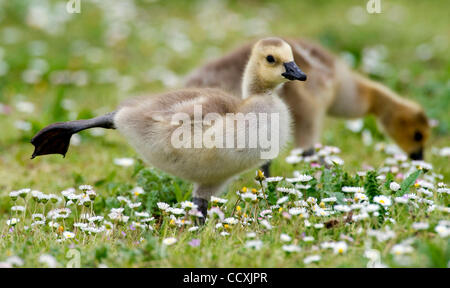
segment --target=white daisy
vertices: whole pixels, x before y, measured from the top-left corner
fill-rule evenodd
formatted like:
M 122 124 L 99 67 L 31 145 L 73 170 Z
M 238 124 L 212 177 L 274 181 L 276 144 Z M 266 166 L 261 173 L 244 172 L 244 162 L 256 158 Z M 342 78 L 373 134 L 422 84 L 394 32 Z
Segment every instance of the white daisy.
M 401 187 L 398 183 L 394 182 L 391 182 L 390 185 L 390 189 L 395 192 L 399 190 Z
M 345 186 L 343 187 L 342 188 L 342 192 L 353 193 L 364 193 L 364 187 L 357 187 Z
M 218 204 L 224 204 L 228 202 L 228 200 L 226 199 L 221 198 L 213 196 L 211 196 L 211 200 L 210 200 L 213 204 L 217 205 Z
M 445 225 L 440 224 L 435 227 L 435 231 L 439 234 L 440 237 L 445 238 L 450 235 L 450 229 Z
M 11 256 L 6 259 L 6 262 L 13 266 L 20 267 L 18 266 L 23 266 L 24 264 L 24 262 L 20 257 L 16 256 Z
M 247 193 L 243 193 L 240 195 L 242 199 L 243 200 L 247 202 L 252 201 L 256 201 L 257 199 L 257 195 L 250 192 L 245 192 Z
M 284 251 L 289 253 L 300 252 L 301 250 L 301 248 L 299 246 L 295 245 L 291 244 L 293 245 L 283 245 L 282 248 Z
M 316 223 L 318 224 L 314 224 L 314 228 L 319 229 L 323 228 L 324 226 L 324 224 L 322 223 Z
M 167 211 L 168 212 L 175 215 L 184 215 L 185 213 L 184 209 L 180 208 L 168 208 Z
M 312 242 L 316 239 L 312 236 L 305 236 L 304 238 L 303 236 L 303 241 L 306 242 Z
M 75 236 L 75 234 L 71 232 L 67 231 L 66 231 L 64 232 L 63 233 L 63 237 L 66 239 L 73 239 Z
M 345 205 L 335 205 L 333 208 L 334 210 L 342 212 L 347 212 L 351 211 L 351 208 L 349 206 Z
M 20 212 L 20 213 L 24 211 L 25 211 L 25 207 L 23 206 L 12 206 L 11 209 L 11 211 Z
M 170 208 L 170 205 L 166 203 L 162 202 L 158 202 L 157 205 L 157 206 L 160 210 L 165 211 Z
M 293 239 L 287 234 L 282 233 L 280 236 L 280 240 L 283 242 L 289 242 Z
M 317 262 L 321 260 L 321 256 L 319 255 L 310 255 L 312 256 L 305 257 L 303 261 L 304 263 L 305 264 L 309 264 L 313 262 Z
M 276 176 L 278 177 L 269 177 L 265 179 L 265 182 L 279 182 L 284 178 L 282 177 Z
M 345 241 L 339 241 L 333 245 L 333 250 L 335 254 L 342 254 L 346 252 L 348 247 Z
M 141 187 L 137 186 L 135 187 L 129 192 L 135 196 L 138 196 L 145 193 L 144 189 Z
M 223 220 L 224 223 L 234 225 L 238 223 L 238 220 L 236 218 L 230 217 Z
M 306 201 L 308 203 L 312 204 L 316 204 L 317 203 L 317 199 L 313 197 L 308 197 Z
M 140 207 L 142 203 L 140 202 L 136 202 L 138 203 L 128 203 L 128 207 L 131 207 L 129 208 L 134 209 Z
M 48 254 L 41 254 L 39 258 L 39 263 L 43 264 L 50 268 L 54 268 L 58 266 L 59 265 L 56 259 L 52 256 Z
M 83 191 L 93 190 L 93 187 L 90 185 L 81 185 L 80 184 L 79 189 Z
M 320 201 L 325 203 L 330 202 L 336 202 L 337 200 L 337 198 L 335 197 L 331 197 L 327 198 L 324 198 Z
M 354 199 L 357 201 L 364 201 L 368 199 L 366 195 L 367 194 L 361 193 L 357 192 L 359 193 L 355 193 Z
M 122 204 L 128 204 L 132 202 L 127 198 L 122 196 L 117 196 L 117 200 Z
M 414 250 L 411 246 L 402 244 L 399 244 L 395 245 L 391 248 L 390 253 L 396 255 L 400 255 L 412 253 Z
M 289 199 L 289 197 L 288 196 L 284 196 L 280 198 L 277 200 L 277 205 L 280 205 L 288 201 Z
M 415 230 L 425 230 L 429 228 L 429 223 L 425 222 L 416 222 L 412 224 L 412 228 Z
M 14 226 L 21 220 L 17 218 L 12 218 L 6 221 L 6 222 L 8 226 Z
M 177 241 L 177 239 L 173 237 L 171 237 L 163 239 L 162 244 L 166 246 L 169 246 L 175 244 Z
M 408 203 L 408 197 L 395 197 L 394 200 L 397 204 L 398 203 L 404 204 Z
M 375 196 L 373 200 L 374 202 L 379 204 L 385 207 L 391 206 L 392 202 L 390 197 L 382 195 L 378 196 Z
M 295 207 L 290 209 L 289 209 L 288 213 L 294 216 L 303 214 L 303 215 L 307 213 L 305 208 Z
M 9 193 L 9 197 L 14 201 L 16 201 L 19 196 L 19 192 L 17 191 L 13 191 Z
M 45 216 L 43 214 L 39 213 L 34 213 L 36 214 L 32 214 L 32 219 L 35 220 L 44 220 L 45 218 Z
M 126 167 L 132 166 L 134 163 L 134 159 L 130 158 L 115 158 L 114 160 L 114 164 L 119 166 Z
M 294 174 L 295 178 L 286 178 L 286 181 L 292 183 L 303 182 L 307 182 L 314 178 L 313 177 L 305 174 L 300 174 L 297 172 L 299 174 L 295 175 L 295 171 Z
M 185 201 L 181 202 L 181 207 L 186 210 L 197 209 L 198 207 L 197 205 L 190 201 Z
M 260 240 L 250 240 L 246 242 L 245 247 L 250 248 L 257 250 L 260 250 L 263 245 L 263 242 Z
M 264 226 L 266 229 L 270 230 L 272 229 L 272 225 L 265 219 L 261 221 L 260 224 Z
M 188 230 L 189 232 L 193 232 L 198 230 L 200 228 L 197 226 L 192 226 L 194 227 L 190 227 Z
M 140 212 L 136 211 L 135 213 L 136 217 L 139 217 L 146 218 L 150 217 L 150 214 L 147 212 Z

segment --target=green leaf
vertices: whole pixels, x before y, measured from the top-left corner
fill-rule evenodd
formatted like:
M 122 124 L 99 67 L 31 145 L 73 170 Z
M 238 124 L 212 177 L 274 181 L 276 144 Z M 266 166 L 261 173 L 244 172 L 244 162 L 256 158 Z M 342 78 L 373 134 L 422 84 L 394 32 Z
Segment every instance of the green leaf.
M 330 197 L 336 197 L 337 203 L 342 205 L 343 203 L 344 205 L 344 194 L 341 192 L 336 192 L 324 191 L 326 195 L 327 194 Z
M 388 172 L 386 176 L 385 185 L 385 189 L 389 189 L 388 190 L 390 189 L 390 184 L 394 181 L 394 177 L 392 173 L 390 172 Z
M 100 261 L 104 258 L 107 258 L 108 252 L 108 247 L 106 246 L 99 246 L 95 251 L 95 256 L 96 260 Z
M 376 171 L 372 170 L 367 172 L 366 179 L 364 186 L 366 193 L 366 194 L 371 202 L 372 201 L 374 197 L 380 195 L 381 193 L 378 182 L 377 177 L 378 175 Z
M 276 188 L 278 184 L 277 182 L 269 182 L 267 186 L 266 192 L 267 196 L 268 203 L 271 205 L 275 205 L 278 199 L 277 191 Z
M 137 184 L 144 189 L 145 193 L 139 197 L 144 205 L 142 207 L 145 211 L 149 211 L 153 213 L 158 213 L 158 209 L 156 207 L 156 202 L 165 202 L 169 204 L 174 204 L 189 199 L 192 189 L 190 184 L 178 178 L 172 176 L 161 171 L 151 168 L 142 168 L 137 174 Z
M 401 196 L 406 193 L 409 189 L 415 182 L 422 172 L 422 170 L 417 170 L 409 175 L 401 184 L 401 189 L 398 190 L 396 194 L 396 196 Z
M 333 189 L 333 182 L 331 170 L 327 169 L 325 169 L 322 175 L 323 190 L 328 191 L 332 191 Z

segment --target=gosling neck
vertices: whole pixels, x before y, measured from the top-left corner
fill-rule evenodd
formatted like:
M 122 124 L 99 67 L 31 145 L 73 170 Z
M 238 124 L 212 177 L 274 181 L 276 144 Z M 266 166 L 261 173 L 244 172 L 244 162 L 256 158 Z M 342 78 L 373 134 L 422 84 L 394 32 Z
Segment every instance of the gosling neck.
M 383 86 L 377 83 L 372 85 L 372 93 L 370 93 L 370 106 L 369 111 L 376 116 L 380 117 L 387 113 L 390 113 L 396 110 L 399 105 L 401 105 L 399 97 L 392 91 L 388 88 Z
M 265 81 L 259 77 L 256 70 L 257 70 L 252 61 L 249 61 L 244 72 L 242 84 L 242 94 L 243 100 L 253 96 L 266 96 L 273 95 L 275 90 L 280 84 L 269 83 Z

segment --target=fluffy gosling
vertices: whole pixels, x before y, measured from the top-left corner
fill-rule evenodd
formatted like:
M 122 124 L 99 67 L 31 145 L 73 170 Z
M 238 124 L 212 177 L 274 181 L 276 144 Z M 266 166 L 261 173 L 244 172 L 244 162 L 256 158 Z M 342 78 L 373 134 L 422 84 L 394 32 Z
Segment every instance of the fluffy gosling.
M 221 143 L 235 143 L 240 141 L 239 135 L 250 135 L 255 131 L 275 131 L 270 140 L 275 140 L 278 147 L 283 148 L 290 137 L 290 116 L 288 108 L 275 91 L 281 84 L 290 80 L 306 81 L 306 76 L 295 63 L 290 45 L 278 38 L 268 38 L 258 41 L 253 47 L 242 79 L 242 99 L 219 89 L 205 88 L 184 89 L 148 97 L 135 98 L 124 102 L 116 111 L 93 119 L 72 121 L 52 124 L 43 129 L 34 136 L 31 143 L 36 147 L 32 157 L 49 154 L 66 154 L 71 136 L 80 131 L 94 127 L 99 127 L 118 130 L 138 153 L 145 162 L 171 174 L 194 183 L 193 200 L 204 217 L 206 217 L 208 202 L 211 196 L 219 193 L 234 176 L 264 163 L 277 155 L 261 156 L 267 149 L 258 142 L 256 147 L 250 147 L 247 142 L 243 147 L 232 148 L 208 147 L 202 143 L 196 143 L 196 129 L 202 134 L 214 132 L 215 137 L 222 134 L 223 138 Z M 239 113 L 246 115 L 256 115 L 258 122 L 245 122 L 241 127 L 227 124 L 228 117 Z M 205 127 L 199 124 L 204 122 L 206 116 L 196 120 L 199 111 L 203 115 L 214 115 L 214 119 Z M 180 125 L 180 116 L 187 117 L 188 126 Z M 193 128 L 187 134 L 179 133 L 183 127 Z M 277 115 L 266 119 L 260 115 Z

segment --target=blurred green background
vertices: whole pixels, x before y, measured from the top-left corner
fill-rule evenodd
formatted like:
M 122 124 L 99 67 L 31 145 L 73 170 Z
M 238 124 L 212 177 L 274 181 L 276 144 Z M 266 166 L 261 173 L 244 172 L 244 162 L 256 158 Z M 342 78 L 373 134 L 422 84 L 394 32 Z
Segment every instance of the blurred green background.
M 426 158 L 449 180 L 448 157 L 439 155 L 439 149 L 450 145 L 449 129 L 450 105 L 449 1 L 381 1 L 382 13 L 369 15 L 366 10 L 366 1 L 297 0 L 259 1 L 145 1 L 119 0 L 115 1 L 81 0 L 81 14 L 66 13 L 66 0 L 50 1 L 0 0 L 0 195 L 5 196 L 11 190 L 29 187 L 45 192 L 56 191 L 81 183 L 94 183 L 99 187 L 106 186 L 113 182 L 131 183 L 132 168 L 122 168 L 112 164 L 115 158 L 136 156 L 134 152 L 115 131 L 92 130 L 83 132 L 77 137 L 66 158 L 56 155 L 30 160 L 33 148 L 29 142 L 34 133 L 51 122 L 87 118 L 111 111 L 122 100 L 135 94 L 159 92 L 180 87 L 184 76 L 195 67 L 251 39 L 271 35 L 308 38 L 318 42 L 342 57 L 358 70 L 387 85 L 403 96 L 414 99 L 424 106 L 428 115 L 436 121 Z M 374 145 L 361 145 L 361 133 L 354 133 L 345 128 L 345 120 L 329 119 L 322 139 L 323 144 L 339 146 L 349 169 L 357 170 L 364 165 L 379 166 L 383 157 L 375 151 Z M 364 123 L 376 141 L 385 141 L 376 130 L 373 119 L 369 117 Z M 274 164 L 275 174 L 287 174 L 281 157 Z M 6 200 L 0 199 L 0 212 L 6 211 Z

